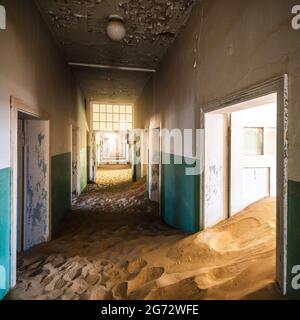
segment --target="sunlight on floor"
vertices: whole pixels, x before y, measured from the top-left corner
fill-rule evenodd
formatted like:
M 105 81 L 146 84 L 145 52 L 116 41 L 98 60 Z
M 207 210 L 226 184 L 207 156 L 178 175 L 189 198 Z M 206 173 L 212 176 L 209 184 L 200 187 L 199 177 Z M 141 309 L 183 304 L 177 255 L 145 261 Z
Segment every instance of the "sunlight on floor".
M 132 180 L 132 170 L 130 165 L 103 165 L 98 168 L 97 173 L 97 178 L 96 180 L 97 184 L 103 188 L 108 188 L 121 185 L 130 183 Z

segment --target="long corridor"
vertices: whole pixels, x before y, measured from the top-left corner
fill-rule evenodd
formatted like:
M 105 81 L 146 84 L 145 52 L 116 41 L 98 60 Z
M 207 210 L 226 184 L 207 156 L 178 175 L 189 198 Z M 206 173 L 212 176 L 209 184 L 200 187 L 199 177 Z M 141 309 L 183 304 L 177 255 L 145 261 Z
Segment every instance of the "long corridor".
M 222 223 L 211 229 L 192 235 L 186 235 L 167 226 L 160 219 L 157 205 L 146 198 L 146 180 L 135 183 L 130 182 L 131 169 L 124 167 L 120 167 L 112 171 L 104 168 L 98 172 L 98 184 L 88 186 L 74 204 L 73 211 L 68 215 L 56 240 L 39 246 L 29 251 L 19 258 L 18 283 L 7 299 L 88 299 L 92 300 L 113 299 L 276 299 L 281 297 L 275 283 L 275 218 L 273 214 L 274 199 L 266 199 L 249 207 L 242 213 L 233 218 Z M 113 181 L 104 177 L 106 172 L 115 177 Z

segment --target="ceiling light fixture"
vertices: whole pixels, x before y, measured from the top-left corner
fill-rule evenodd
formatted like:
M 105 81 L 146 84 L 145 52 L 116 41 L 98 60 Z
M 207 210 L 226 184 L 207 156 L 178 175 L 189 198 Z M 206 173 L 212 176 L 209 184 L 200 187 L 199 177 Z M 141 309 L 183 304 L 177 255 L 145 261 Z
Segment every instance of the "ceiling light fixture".
M 107 26 L 107 33 L 110 39 L 114 41 L 119 41 L 123 40 L 126 34 L 126 29 L 124 25 L 124 20 L 121 16 L 117 15 L 110 15 L 109 18 L 109 22 Z

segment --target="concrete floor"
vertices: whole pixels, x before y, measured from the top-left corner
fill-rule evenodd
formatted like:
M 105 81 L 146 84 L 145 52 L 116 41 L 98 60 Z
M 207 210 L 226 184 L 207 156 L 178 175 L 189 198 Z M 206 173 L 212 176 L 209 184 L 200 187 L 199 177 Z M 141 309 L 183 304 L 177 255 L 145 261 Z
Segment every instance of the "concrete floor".
M 130 182 L 131 171 L 129 167 L 105 168 L 98 170 L 98 185 L 89 185 L 85 191 L 75 202 L 73 211 L 68 215 L 56 240 L 39 246 L 23 254 L 19 261 L 17 287 L 9 293 L 7 299 L 88 299 L 92 300 L 111 299 L 282 299 L 275 283 L 275 199 L 266 199 L 250 207 L 235 217 L 222 223 L 211 229 L 192 235 L 186 235 L 165 225 L 161 220 L 158 213 L 158 205 L 148 200 L 146 194 L 145 180 L 134 183 Z

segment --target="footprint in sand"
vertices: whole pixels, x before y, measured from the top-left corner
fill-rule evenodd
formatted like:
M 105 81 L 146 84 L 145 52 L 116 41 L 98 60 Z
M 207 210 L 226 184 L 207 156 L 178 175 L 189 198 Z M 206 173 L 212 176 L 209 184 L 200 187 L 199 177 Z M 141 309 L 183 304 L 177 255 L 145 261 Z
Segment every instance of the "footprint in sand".
M 133 278 L 129 281 L 128 282 L 128 294 L 131 299 L 143 299 L 147 294 L 155 285 L 155 281 L 161 277 L 164 273 L 164 268 L 160 267 L 150 267 L 152 268 L 147 268 L 143 269 Z
M 139 299 L 143 299 L 151 290 L 155 285 L 155 280 L 159 279 L 164 273 L 164 268 L 157 267 L 145 268 L 145 261 L 141 260 L 137 260 L 129 266 L 132 266 L 129 268 L 132 272 L 134 271 L 137 273 L 131 273 L 131 275 L 135 274 L 135 276 L 128 281 L 119 283 L 112 289 L 113 298 L 119 300 L 134 299 L 138 300 Z M 138 271 L 142 267 L 139 273 Z
M 64 276 L 64 280 L 67 281 L 72 281 L 78 278 L 82 273 L 82 267 L 76 266 L 72 268 L 67 271 Z
M 164 287 L 153 288 L 143 299 L 150 300 L 187 300 L 185 299 L 192 300 L 202 300 L 206 296 L 207 290 L 200 289 L 195 281 L 193 277 L 192 277 L 177 282 L 171 285 Z
M 139 259 L 132 261 L 128 263 L 127 268 L 128 273 L 131 274 L 136 274 L 140 272 L 147 264 L 148 263 L 144 260 L 142 259 Z
M 128 291 L 128 283 L 126 282 L 122 282 L 118 284 L 112 289 L 113 298 L 119 300 L 125 300 L 127 299 Z

